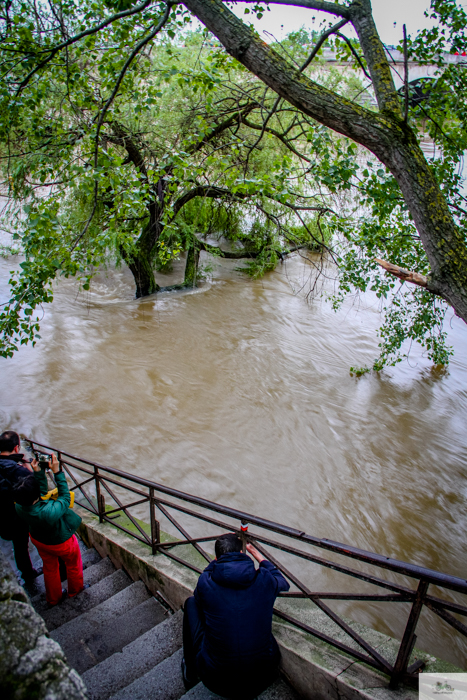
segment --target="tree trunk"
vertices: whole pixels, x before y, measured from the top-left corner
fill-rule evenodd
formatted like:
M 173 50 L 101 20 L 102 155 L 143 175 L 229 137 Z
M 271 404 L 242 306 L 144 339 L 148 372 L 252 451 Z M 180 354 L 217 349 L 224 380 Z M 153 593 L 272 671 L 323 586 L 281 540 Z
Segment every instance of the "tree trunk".
M 136 298 L 140 298 L 155 293 L 160 289 L 155 280 L 153 265 L 154 263 L 154 256 L 153 252 L 162 230 L 160 223 L 160 212 L 156 208 L 155 204 L 151 203 L 149 207 L 149 221 L 144 227 L 135 245 L 134 249 L 130 254 L 122 250 L 122 255 L 134 277 L 136 288 Z
M 380 40 L 373 22 L 365 18 L 365 13 L 371 12 L 371 4 L 366 0 L 358 0 L 344 10 L 350 16 L 355 12 L 353 23 L 359 34 L 378 94 L 378 100 L 383 110 L 381 114 L 370 111 L 323 87 L 303 75 L 270 47 L 252 30 L 233 14 L 221 0 L 183 0 L 185 4 L 221 42 L 226 50 L 283 98 L 320 123 L 348 137 L 372 151 L 379 160 L 387 166 L 397 180 L 420 236 L 432 270 L 428 280 L 428 289 L 449 302 L 461 318 L 467 322 L 467 246 L 454 222 L 447 202 L 419 146 L 415 133 L 403 120 L 393 100 L 393 83 L 388 81 L 386 60 L 380 50 Z
M 194 240 L 188 250 L 187 255 L 185 271 L 184 286 L 197 287 L 197 282 L 199 261 L 200 251 L 199 247 Z
M 154 293 L 158 291 L 159 287 L 156 283 L 151 261 L 147 255 L 142 252 L 139 252 L 137 257 L 133 256 L 132 260 L 127 262 L 129 268 L 133 275 L 136 287 L 136 298 L 140 298 Z

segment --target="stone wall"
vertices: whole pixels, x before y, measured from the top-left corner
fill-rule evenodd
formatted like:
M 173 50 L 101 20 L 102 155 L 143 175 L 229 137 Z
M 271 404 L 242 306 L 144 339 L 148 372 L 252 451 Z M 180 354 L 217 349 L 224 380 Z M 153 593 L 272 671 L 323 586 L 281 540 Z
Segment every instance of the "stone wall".
M 87 696 L 84 684 L 78 674 L 67 665 L 63 652 L 58 644 L 47 636 L 47 631 L 44 621 L 33 609 L 24 590 L 18 583 L 3 553 L 0 550 L 0 692 L 2 700 L 86 700 Z

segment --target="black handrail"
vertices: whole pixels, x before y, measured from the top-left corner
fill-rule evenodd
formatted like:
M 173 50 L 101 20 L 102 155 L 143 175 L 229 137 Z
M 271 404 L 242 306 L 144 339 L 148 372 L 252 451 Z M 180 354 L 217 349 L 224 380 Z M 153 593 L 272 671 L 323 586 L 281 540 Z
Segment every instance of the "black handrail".
M 269 530 L 317 547 L 321 548 L 417 579 L 423 578 L 433 584 L 463 593 L 467 593 L 467 579 L 450 575 L 421 566 L 412 564 L 379 554 L 323 538 L 317 538 L 297 529 L 274 522 L 234 508 L 213 502 L 132 474 L 60 451 L 62 455 L 100 469 L 108 473 L 176 498 L 241 521 L 246 524 L 256 525 L 264 529 Z M 30 443 L 55 451 L 50 446 L 28 439 Z
M 175 555 L 172 550 L 179 546 L 191 545 L 208 562 L 211 558 L 200 546 L 201 542 L 213 541 L 218 536 L 192 538 L 168 509 L 187 515 L 220 528 L 221 532 L 236 530 L 242 538 L 245 546 L 248 541 L 253 542 L 299 590 L 286 594 L 288 598 L 307 598 L 354 640 L 366 654 L 276 609 L 274 614 L 290 623 L 390 676 L 390 687 L 394 689 L 401 680 L 417 685 L 416 673 L 424 664 L 420 660 L 408 667 L 415 640 L 415 631 L 424 605 L 467 638 L 467 627 L 450 613 L 467 616 L 467 607 L 427 594 L 430 584 L 467 595 L 467 580 L 330 540 L 313 537 L 304 532 L 152 481 L 126 472 L 66 453 L 39 442 L 28 439 L 31 444 L 57 453 L 62 466 L 84 498 L 79 505 L 100 518 L 99 522 L 106 522 L 151 548 L 153 554 L 159 553 L 200 574 L 198 566 Z M 323 602 L 327 599 L 344 600 L 378 600 L 382 602 L 411 602 L 411 609 L 395 663 L 390 663 L 345 621 Z M 262 547 L 267 546 L 391 591 L 390 595 L 370 596 L 366 594 L 317 592 L 310 589 L 269 552 Z M 260 534 L 247 532 L 250 524 L 305 544 L 310 545 L 418 580 L 418 587 L 413 589 L 328 559 Z M 157 508 L 178 531 L 183 539 L 163 543 L 160 538 L 160 524 L 156 517 Z M 149 506 L 150 536 L 128 509 L 147 502 Z M 131 503 L 122 503 L 121 497 L 112 490 L 111 485 L 120 487 L 133 496 Z M 114 521 L 119 511 L 125 514 L 136 531 Z M 236 527 L 215 517 L 214 512 L 241 522 L 240 527 Z M 95 499 L 87 494 L 83 487 L 94 481 Z M 83 482 L 77 481 L 73 469 L 87 475 Z M 115 505 L 106 507 L 104 489 Z M 190 509 L 186 503 L 203 508 L 204 512 Z M 177 503 L 163 498 L 159 493 L 185 503 Z

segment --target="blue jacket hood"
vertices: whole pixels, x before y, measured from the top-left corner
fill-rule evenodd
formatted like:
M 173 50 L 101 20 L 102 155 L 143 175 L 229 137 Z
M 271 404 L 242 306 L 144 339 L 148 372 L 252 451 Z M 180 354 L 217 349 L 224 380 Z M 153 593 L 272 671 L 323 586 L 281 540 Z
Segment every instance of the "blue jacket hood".
M 248 588 L 255 580 L 258 575 L 253 562 L 247 555 L 240 552 L 235 552 L 222 555 L 219 559 L 210 563 L 206 570 L 210 573 L 213 581 L 219 585 L 236 589 L 243 589 Z

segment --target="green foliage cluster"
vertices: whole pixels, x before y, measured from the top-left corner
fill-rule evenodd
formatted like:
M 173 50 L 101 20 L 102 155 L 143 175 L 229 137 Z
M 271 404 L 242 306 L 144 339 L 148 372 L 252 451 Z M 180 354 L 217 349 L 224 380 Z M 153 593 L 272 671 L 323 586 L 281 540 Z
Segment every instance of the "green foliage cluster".
M 182 251 L 189 251 L 188 283 L 196 284 L 200 239 L 219 235 L 241 244 L 249 258 L 246 273 L 256 277 L 274 268 L 286 252 L 303 246 L 319 257 L 322 265 L 336 264 L 339 286 L 331 301 L 337 309 L 349 293 L 373 291 L 381 303 L 380 354 L 372 366 L 376 371 L 405 357 L 409 341 L 420 343 L 434 364 L 447 364 L 450 352 L 442 325 L 447 306 L 425 290 L 395 280 L 377 266 L 376 257 L 428 276 L 431 271 L 420 239 L 394 177 L 361 148 L 312 121 L 268 91 L 204 31 L 187 31 L 190 16 L 183 6 L 144 2 L 138 6 L 128 0 L 83 0 L 50 0 L 46 6 L 30 0 L 7 0 L 1 19 L 0 63 L 4 75 L 0 86 L 0 165 L 8 201 L 4 217 L 25 259 L 10 281 L 11 296 L 0 313 L 1 355 L 10 357 L 20 344 L 37 341 L 41 304 L 51 302 L 56 276 L 76 277 L 86 290 L 97 268 L 111 260 L 128 264 L 143 295 L 156 290 L 153 269 L 167 270 Z M 453 0 L 432 0 L 432 13 L 438 24 L 409 41 L 408 51 L 417 61 L 438 65 L 439 73 L 419 100 L 411 100 L 409 123 L 436 146 L 431 164 L 461 230 L 465 232 L 466 199 L 462 190 L 461 164 L 467 141 L 465 68 L 447 61 L 444 53 L 466 50 L 466 12 Z M 314 78 L 349 99 L 368 105 L 371 93 L 359 77 L 323 67 L 319 57 L 307 70 Z M 301 65 L 318 35 L 303 29 L 282 41 L 279 49 Z M 328 42 L 355 69 L 366 68 L 357 41 L 336 37 Z M 259 17 L 265 8 L 259 3 L 249 9 Z

